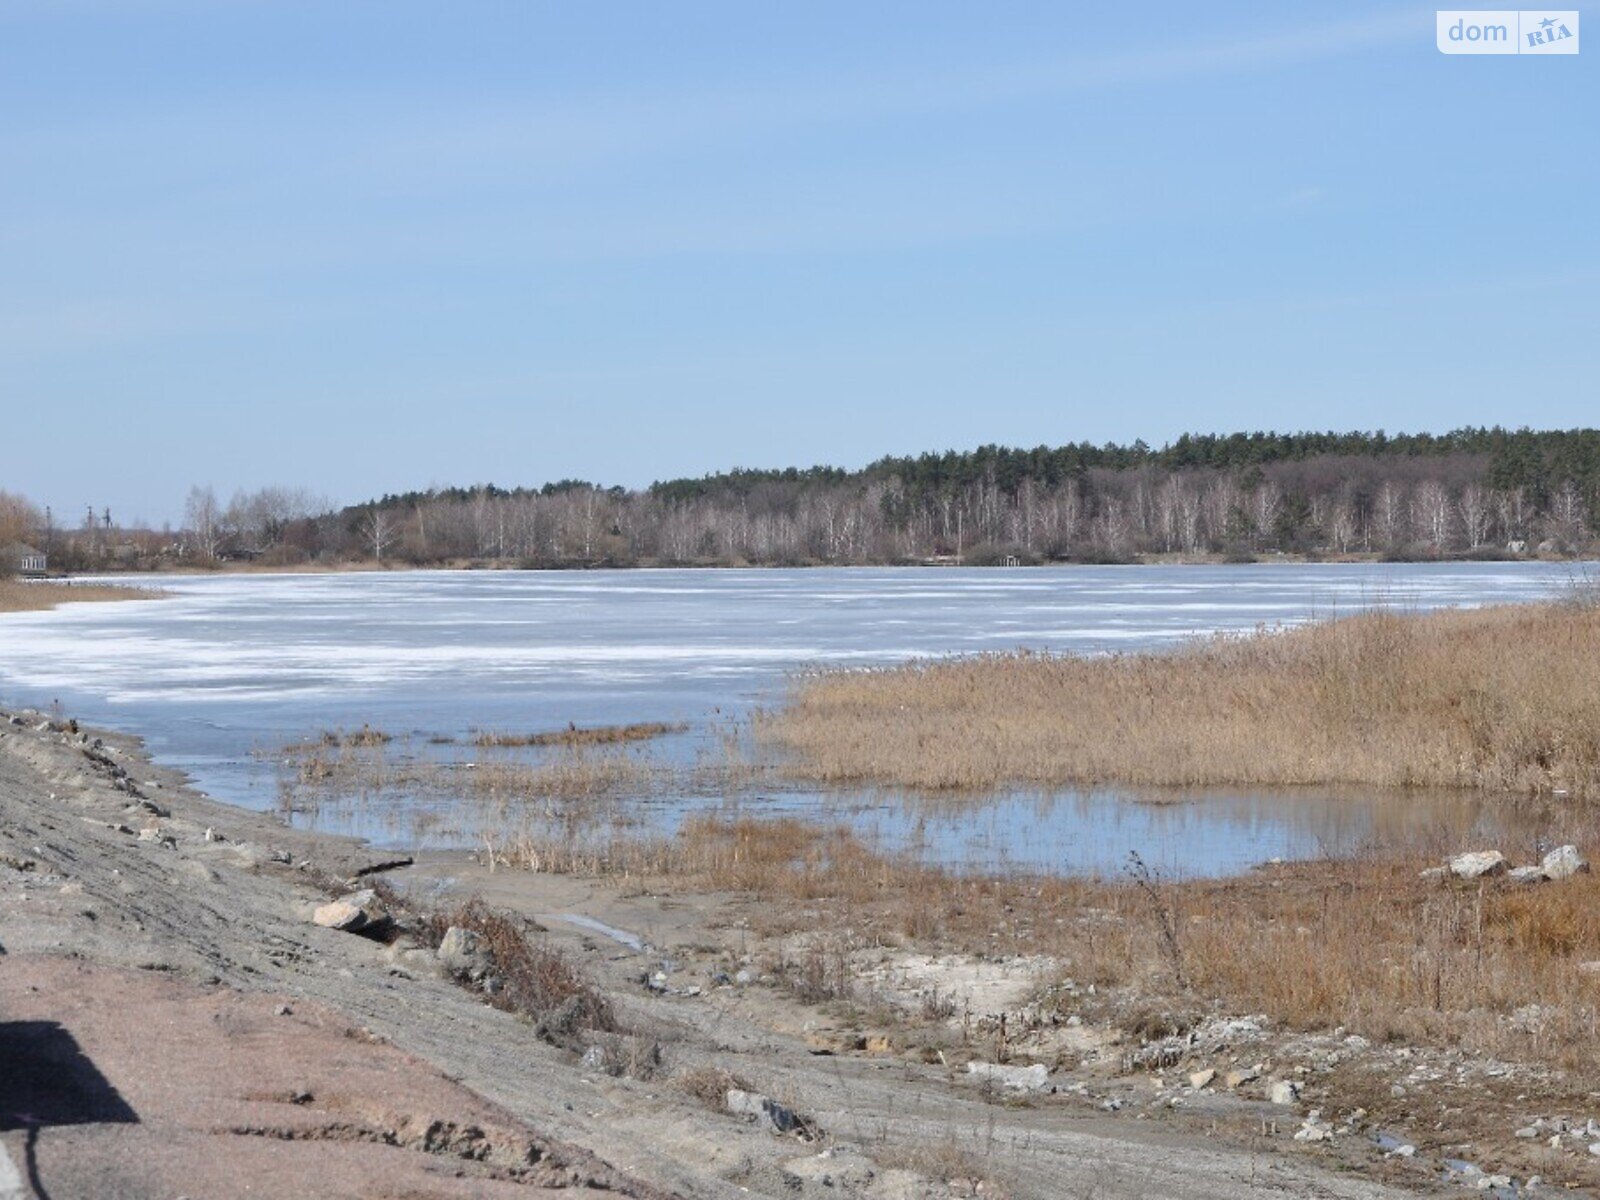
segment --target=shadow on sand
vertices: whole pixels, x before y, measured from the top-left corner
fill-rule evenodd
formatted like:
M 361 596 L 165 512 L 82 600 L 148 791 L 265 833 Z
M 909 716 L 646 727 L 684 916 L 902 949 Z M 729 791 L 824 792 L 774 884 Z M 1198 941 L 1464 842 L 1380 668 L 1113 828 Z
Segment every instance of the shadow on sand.
M 58 1023 L 46 1021 L 0 1022 L 0 1132 L 26 1130 L 26 1167 L 29 1185 L 41 1200 L 49 1200 L 49 1195 L 38 1175 L 35 1147 L 41 1128 L 104 1123 L 137 1123 L 136 1113 L 81 1049 L 72 1035 Z

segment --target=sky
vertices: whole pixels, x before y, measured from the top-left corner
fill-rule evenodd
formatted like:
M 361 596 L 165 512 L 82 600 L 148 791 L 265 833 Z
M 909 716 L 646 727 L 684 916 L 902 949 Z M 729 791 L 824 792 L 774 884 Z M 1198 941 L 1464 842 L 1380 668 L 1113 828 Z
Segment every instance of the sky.
M 65 514 L 108 506 L 119 523 L 179 521 L 189 485 L 307 487 L 340 503 L 411 488 L 583 478 L 630 486 L 739 466 L 860 465 L 884 455 L 998 444 L 1168 440 L 1182 432 L 1267 428 L 1436 430 L 1481 423 L 1571 428 L 1600 418 L 1600 41 L 1576 57 L 1446 56 L 1436 50 L 1433 8 L 1353 3 L 1083 5 L 882 0 L 808 4 L 350 0 L 4 0 L 0 29 L 0 485 Z

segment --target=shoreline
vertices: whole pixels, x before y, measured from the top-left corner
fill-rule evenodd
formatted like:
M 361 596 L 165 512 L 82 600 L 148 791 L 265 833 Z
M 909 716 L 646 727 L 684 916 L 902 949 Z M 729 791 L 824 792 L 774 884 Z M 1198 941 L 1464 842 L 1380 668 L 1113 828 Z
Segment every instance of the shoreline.
M 48 611 L 67 603 L 91 603 L 159 599 L 166 595 L 160 588 L 68 580 L 0 580 L 0 613 Z
M 640 1197 L 828 1196 L 880 1200 L 974 1197 L 1055 1200 L 1066 1180 L 1102 1196 L 1396 1197 L 1432 1185 L 1442 1138 L 1461 1138 L 1459 1119 L 1408 1158 L 1392 1155 L 1344 1115 L 1352 1071 L 1474 1063 L 1421 1049 L 1403 1063 L 1387 1048 L 1349 1049 L 1340 1030 L 1312 1036 L 1241 1014 L 1216 1013 L 1172 1060 L 1160 1027 L 1138 1036 L 1087 1007 L 1081 1022 L 1048 1017 L 1036 997 L 1058 966 L 1028 953 L 1022 928 L 983 955 L 894 932 L 866 907 L 835 909 L 824 896 L 779 903 L 750 892 L 708 892 L 686 880 L 535 874 L 469 854 L 431 854 L 377 875 L 412 902 L 479 895 L 582 968 L 631 1032 L 584 1052 L 548 1042 L 536 1027 L 417 967 L 417 952 L 314 926 L 309 911 L 378 856 L 345 838 L 293 831 L 267 816 L 213 802 L 146 758 L 136 739 L 77 731 L 30 712 L 18 726 L 0 718 L 0 1002 L 61 1024 L 138 1113 L 154 1171 L 180 1169 L 200 1117 L 145 1082 L 117 1046 L 125 1026 L 211 1006 L 255 1042 L 277 1023 L 295 1030 L 271 1043 L 309 1078 L 322 1068 L 288 1052 L 326 1053 L 318 1030 L 341 1031 L 343 1051 L 445 1107 L 418 1112 L 389 1088 L 334 1100 L 340 1080 L 295 1084 L 291 1102 L 229 1092 L 215 1103 L 243 1107 L 226 1141 L 208 1131 L 202 1152 L 213 1164 L 245 1163 L 263 1135 L 277 1139 L 270 1195 L 341 1194 L 328 1161 L 303 1156 L 354 1129 L 399 1139 L 381 1166 L 415 1180 L 458 1171 L 473 1195 L 498 1195 L 505 1146 L 533 1148 L 565 1178 Z M 37 1148 L 44 1181 L 108 1165 L 94 1126 L 40 1128 Z M 720 1101 L 726 1086 L 749 1086 L 804 1116 L 813 1142 L 730 1115 Z M 447 1138 L 406 1140 L 417 1126 L 480 1129 L 494 1152 L 470 1159 Z M 1549 1151 L 1561 1177 L 1586 1180 L 1587 1155 Z M 1001 1082 L 1030 1061 L 1048 1082 L 1041 1091 Z M 121 1007 L 115 1034 L 96 1022 L 96 996 Z M 829 939 L 862 922 L 880 932 L 830 948 Z M 226 1090 L 230 1082 L 198 1067 L 193 1087 Z M 1463 1099 L 1492 1083 L 1473 1065 Z M 1266 895 L 1292 872 L 1246 881 Z M 1542 1078 L 1513 1072 L 1510 1083 L 1525 1094 Z M 1268 1083 L 1300 1079 L 1277 1104 Z M 1264 1057 L 1278 1064 L 1251 1077 L 1244 1068 Z M 1297 1125 L 1322 1132 L 1314 1142 L 1291 1137 Z M 1222 1067 L 1242 1075 L 1240 1084 L 1221 1087 Z M 139 1152 L 118 1144 L 120 1171 Z M 1492 1123 L 1511 1098 L 1494 1095 Z M 1507 1153 L 1481 1146 L 1453 1157 Z M 839 993 L 832 964 L 850 976 Z
M 1003 563 L 963 563 L 951 559 L 908 562 L 860 562 L 738 563 L 706 562 L 563 563 L 529 566 L 505 560 L 463 559 L 423 563 L 368 560 L 274 564 L 251 562 L 198 563 L 123 570 L 110 568 L 48 578 L 51 583 L 77 579 L 100 579 L 274 575 L 324 575 L 426 572 L 525 572 L 578 573 L 597 571 L 683 571 L 704 572 L 743 571 L 966 570 L 1022 571 L 1042 569 L 1174 566 L 1187 567 L 1345 566 L 1569 565 L 1575 568 L 1600 565 L 1600 558 L 1552 554 L 1464 554 L 1440 556 L 1397 557 L 1376 552 L 1317 555 L 1265 551 L 1245 559 L 1221 553 L 1191 554 L 1139 554 L 1121 559 L 1069 559 Z

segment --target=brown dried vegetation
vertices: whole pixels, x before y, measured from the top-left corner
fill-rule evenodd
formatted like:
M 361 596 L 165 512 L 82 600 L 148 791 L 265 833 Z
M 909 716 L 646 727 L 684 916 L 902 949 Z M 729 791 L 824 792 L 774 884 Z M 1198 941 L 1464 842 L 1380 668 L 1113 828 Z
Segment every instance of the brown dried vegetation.
M 980 790 L 999 786 L 1122 783 L 1157 786 L 1355 784 L 1403 787 L 1434 786 L 1600 796 L 1600 605 L 1574 602 L 1414 614 L 1380 611 L 1288 630 L 1204 639 L 1172 652 L 1130 653 L 1097 658 L 1019 652 L 862 671 L 824 671 L 797 679 L 787 704 L 757 719 L 761 738 L 786 752 L 794 775 L 825 782 Z

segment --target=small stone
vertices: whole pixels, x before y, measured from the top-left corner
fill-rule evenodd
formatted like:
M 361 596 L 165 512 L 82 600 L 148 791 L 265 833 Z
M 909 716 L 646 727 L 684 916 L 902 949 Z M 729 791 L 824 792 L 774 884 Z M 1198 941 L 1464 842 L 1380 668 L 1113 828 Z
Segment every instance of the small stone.
M 1228 1071 L 1224 1077 L 1224 1085 L 1231 1090 L 1258 1079 L 1260 1073 L 1258 1068 L 1252 1067 L 1248 1068 L 1240 1068 Z
M 743 986 L 750 984 L 753 979 L 752 973 L 747 969 L 741 969 L 733 975 L 733 981 L 736 985 Z
M 731 1089 L 726 1093 L 725 1106 L 731 1114 L 750 1118 L 778 1133 L 803 1132 L 806 1127 L 805 1122 L 793 1111 L 767 1096 L 738 1089 Z
M 1510 869 L 1507 873 L 1507 878 L 1511 883 L 1526 885 L 1542 883 L 1548 878 L 1541 866 L 1522 866 Z
M 1437 866 L 1424 869 L 1419 874 L 1419 879 L 1426 881 L 1439 881 L 1444 879 L 1448 874 L 1448 868 L 1443 866 Z
M 1596 1142 L 1589 1144 L 1588 1151 L 1591 1155 L 1600 1156 L 1600 1142 Z
M 1188 1078 L 1190 1087 L 1196 1090 L 1200 1090 L 1210 1085 L 1216 1077 L 1217 1071 L 1209 1068 L 1191 1073 Z
M 287 1004 L 279 1004 L 275 1010 L 275 1015 L 280 1016 L 289 1016 L 293 1015 L 293 1010 L 291 1006 Z

